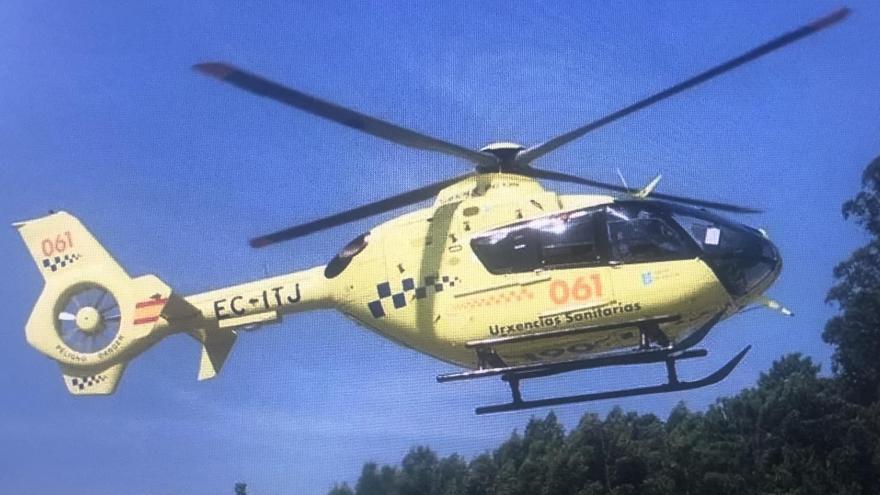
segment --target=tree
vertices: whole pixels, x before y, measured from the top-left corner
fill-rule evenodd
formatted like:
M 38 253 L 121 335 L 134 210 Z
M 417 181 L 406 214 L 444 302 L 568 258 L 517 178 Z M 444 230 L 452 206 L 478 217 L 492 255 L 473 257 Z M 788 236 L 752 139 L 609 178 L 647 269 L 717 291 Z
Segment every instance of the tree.
M 869 164 L 862 177 L 862 188 L 856 197 L 843 205 L 843 217 L 854 221 L 867 231 L 870 237 L 868 244 L 855 251 L 849 258 L 834 269 L 836 283 L 828 293 L 827 300 L 840 306 L 841 314 L 829 321 L 823 334 L 823 340 L 834 345 L 833 368 L 839 377 L 847 398 L 862 405 L 877 401 L 880 396 L 880 362 L 877 358 L 880 353 L 880 156 Z
M 237 482 L 234 487 L 235 491 L 235 495 L 247 495 L 247 487 L 246 483 L 241 482 Z
M 371 462 L 365 464 L 362 469 L 362 473 L 355 486 L 356 495 L 392 495 L 396 493 L 397 474 L 394 468 L 386 466 L 380 470 L 377 464 Z
M 626 413 L 615 407 L 604 420 L 594 413 L 585 413 L 578 426 L 567 435 L 552 412 L 545 419 L 530 419 L 522 435 L 515 432 L 491 453 L 480 454 L 467 465 L 458 454 L 439 459 L 428 447 L 412 448 L 398 468 L 367 463 L 357 484 L 357 495 L 376 493 L 432 495 L 555 495 L 632 494 L 661 495 L 706 493 L 739 495 L 745 493 L 815 494 L 880 494 L 880 402 L 867 407 L 849 402 L 840 395 L 836 379 L 820 377 L 818 366 L 809 358 L 794 354 L 778 359 L 767 372 L 761 375 L 756 385 L 732 397 L 719 399 L 704 413 L 689 411 L 683 403 L 675 407 L 665 422 L 651 414 Z M 363 491 L 369 486 L 380 487 L 374 492 Z M 339 490 L 331 495 L 346 495 L 352 493 Z
M 607 479 L 607 465 L 603 446 L 604 442 L 604 423 L 596 413 L 587 413 L 581 419 L 578 425 L 567 437 L 563 447 L 562 455 L 553 469 L 548 494 L 553 495 L 563 495 L 571 492 L 572 487 L 578 487 L 586 493 L 599 492 L 608 488 Z
M 468 466 L 465 460 L 456 453 L 440 460 L 436 467 L 432 490 L 431 494 L 442 495 L 465 495 L 466 493 Z
M 550 480 L 551 470 L 559 461 L 559 456 L 564 440 L 564 431 L 555 414 L 552 410 L 544 419 L 531 418 L 526 427 L 523 438 L 523 458 L 517 469 L 517 477 L 516 492 L 524 494 L 544 494 Z
M 403 459 L 401 463 L 401 467 L 398 477 L 398 493 L 401 495 L 428 495 L 433 493 L 432 489 L 438 462 L 436 454 L 429 448 L 420 446 L 411 449 Z
M 341 485 L 334 485 L 328 493 L 328 495 L 354 495 L 354 493 L 351 489 L 344 481 Z
M 497 466 L 493 458 L 490 454 L 485 453 L 478 456 L 472 460 L 468 467 L 465 483 L 466 491 L 466 495 L 495 495 L 494 486 L 498 471 Z

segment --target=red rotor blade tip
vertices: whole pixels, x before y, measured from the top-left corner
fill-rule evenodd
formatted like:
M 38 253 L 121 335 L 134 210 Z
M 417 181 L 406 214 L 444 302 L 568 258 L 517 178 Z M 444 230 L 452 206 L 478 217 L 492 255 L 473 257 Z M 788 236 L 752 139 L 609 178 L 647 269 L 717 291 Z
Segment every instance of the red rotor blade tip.
M 264 238 L 254 238 L 249 241 L 250 246 L 253 248 L 261 248 L 272 244 L 271 240 Z
M 193 68 L 198 71 L 210 76 L 220 79 L 224 79 L 236 69 L 233 68 L 223 63 L 210 62 L 206 63 L 195 64 Z

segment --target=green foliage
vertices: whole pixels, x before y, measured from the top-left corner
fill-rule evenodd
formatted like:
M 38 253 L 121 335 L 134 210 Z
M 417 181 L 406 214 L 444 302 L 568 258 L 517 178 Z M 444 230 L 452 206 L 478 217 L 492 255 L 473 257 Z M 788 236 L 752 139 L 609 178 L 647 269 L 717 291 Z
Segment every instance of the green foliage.
M 862 180 L 862 188 L 856 197 L 843 205 L 843 214 L 846 219 L 851 219 L 864 228 L 869 236 L 868 243 L 854 252 L 848 259 L 837 266 L 834 271 L 836 283 L 829 292 L 827 301 L 838 303 L 842 313 L 828 322 L 823 337 L 825 341 L 836 346 L 833 360 L 834 370 L 840 379 L 843 390 L 849 400 L 864 404 L 875 402 L 880 398 L 880 365 L 877 358 L 880 353 L 880 156 L 865 169 Z
M 349 486 L 345 483 L 339 485 L 334 485 L 328 493 L 328 495 L 354 495 L 354 493 Z
M 397 474 L 395 469 L 389 466 L 385 466 L 380 469 L 375 463 L 366 463 L 363 468 L 361 475 L 356 485 L 356 493 L 362 495 L 383 495 L 396 493 L 396 482 Z
M 414 448 L 404 457 L 399 468 L 366 464 L 354 492 L 358 495 L 555 495 L 776 494 L 799 495 L 880 493 L 880 241 L 880 157 L 865 170 L 862 192 L 843 206 L 844 217 L 857 221 L 871 236 L 869 243 L 835 268 L 836 285 L 829 291 L 828 300 L 838 304 L 842 313 L 828 322 L 823 338 L 835 347 L 832 378 L 823 378 L 810 358 L 795 354 L 782 357 L 749 388 L 732 397 L 719 399 L 704 412 L 692 412 L 681 402 L 664 421 L 651 414 L 641 415 L 615 408 L 603 419 L 592 413 L 585 414 L 575 428 L 567 434 L 552 411 L 543 419 L 531 418 L 522 435 L 516 432 L 494 450 L 477 456 L 468 463 L 457 455 L 441 458 L 425 446 Z M 336 495 L 353 493 L 344 485 L 331 492 Z
M 641 415 L 615 408 L 603 419 L 594 414 L 586 414 L 572 431 L 566 433 L 552 411 L 544 419 L 532 418 L 521 435 L 515 432 L 494 451 L 477 456 L 469 464 L 457 455 L 440 458 L 427 447 L 415 447 L 405 456 L 399 468 L 366 463 L 354 493 L 358 495 L 388 494 L 403 495 L 530 495 L 638 494 L 655 495 L 690 493 L 734 494 L 771 493 L 789 494 L 880 493 L 880 405 L 867 407 L 843 400 L 835 380 L 819 377 L 819 368 L 810 359 L 794 353 L 775 362 L 769 371 L 761 375 L 756 386 L 730 398 L 720 399 L 704 413 L 690 411 L 680 403 L 664 421 L 651 414 Z

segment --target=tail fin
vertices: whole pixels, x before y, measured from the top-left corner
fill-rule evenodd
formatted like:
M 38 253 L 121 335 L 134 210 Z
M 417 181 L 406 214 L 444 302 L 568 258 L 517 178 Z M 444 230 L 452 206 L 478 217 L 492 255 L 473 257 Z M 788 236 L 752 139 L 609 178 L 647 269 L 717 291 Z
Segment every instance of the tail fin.
M 60 364 L 68 390 L 74 394 L 108 394 L 114 391 L 128 361 L 167 334 L 165 320 L 169 311 L 197 311 L 181 298 L 173 296 L 170 288 L 152 274 L 132 279 L 76 217 L 64 212 L 57 212 L 44 217 L 15 224 L 45 281 L 45 286 L 26 325 L 26 337 L 30 345 Z

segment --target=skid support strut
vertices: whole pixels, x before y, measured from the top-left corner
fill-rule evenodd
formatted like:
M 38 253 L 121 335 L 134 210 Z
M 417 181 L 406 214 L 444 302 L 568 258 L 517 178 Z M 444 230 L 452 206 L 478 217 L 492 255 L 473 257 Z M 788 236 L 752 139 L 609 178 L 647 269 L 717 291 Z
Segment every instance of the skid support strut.
M 705 356 L 707 351 L 700 349 L 686 351 L 678 353 L 672 352 L 664 358 L 653 361 L 640 360 L 638 364 L 644 364 L 650 362 L 665 362 L 667 371 L 667 380 L 665 384 L 585 394 L 533 400 L 524 400 L 519 389 L 520 381 L 524 379 L 551 374 L 549 369 L 543 373 L 520 374 L 513 372 L 502 374 L 502 379 L 510 384 L 512 395 L 511 403 L 480 407 L 475 410 L 476 414 L 485 414 L 559 405 L 635 396 L 688 390 L 707 386 L 718 382 L 727 377 L 730 373 L 741 361 L 752 347 L 748 346 L 741 351 L 723 366 L 708 376 L 694 381 L 682 381 L 678 379 L 675 365 L 679 360 Z M 583 366 L 578 369 L 583 369 L 596 366 Z M 619 364 L 633 364 L 621 362 Z

